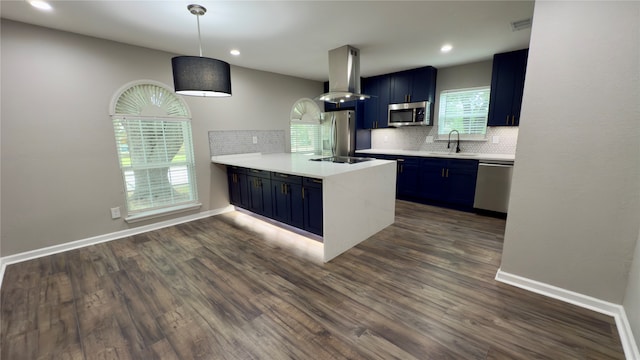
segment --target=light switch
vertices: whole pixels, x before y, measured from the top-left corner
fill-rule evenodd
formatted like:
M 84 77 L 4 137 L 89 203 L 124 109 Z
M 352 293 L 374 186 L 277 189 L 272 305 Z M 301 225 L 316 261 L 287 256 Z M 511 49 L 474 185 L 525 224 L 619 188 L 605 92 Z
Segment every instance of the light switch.
M 257 136 L 253 136 L 252 139 L 253 144 L 257 144 L 258 142 L 258 138 Z
M 434 141 L 434 137 L 432 136 L 426 136 L 425 141 L 425 143 L 433 143 Z
M 493 136 L 492 139 L 492 143 L 494 144 L 498 144 L 500 141 L 500 137 L 498 136 Z

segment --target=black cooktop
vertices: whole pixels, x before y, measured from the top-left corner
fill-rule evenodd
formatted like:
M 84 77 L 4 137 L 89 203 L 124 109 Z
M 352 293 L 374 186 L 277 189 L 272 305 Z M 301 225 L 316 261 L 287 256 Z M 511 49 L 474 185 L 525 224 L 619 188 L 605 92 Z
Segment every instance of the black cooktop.
M 332 157 L 327 157 L 314 159 L 310 159 L 310 161 L 325 161 L 337 163 L 344 163 L 351 164 L 358 163 L 366 161 L 375 160 L 371 158 L 356 157 L 344 156 L 330 156 Z

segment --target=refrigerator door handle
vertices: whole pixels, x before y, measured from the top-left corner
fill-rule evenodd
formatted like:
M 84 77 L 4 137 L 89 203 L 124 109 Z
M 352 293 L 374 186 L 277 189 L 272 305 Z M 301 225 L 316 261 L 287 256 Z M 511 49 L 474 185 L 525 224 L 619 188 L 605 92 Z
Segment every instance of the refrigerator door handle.
M 336 156 L 337 143 L 337 139 L 336 118 L 335 114 L 331 114 L 331 131 L 332 145 L 331 143 L 332 156 Z

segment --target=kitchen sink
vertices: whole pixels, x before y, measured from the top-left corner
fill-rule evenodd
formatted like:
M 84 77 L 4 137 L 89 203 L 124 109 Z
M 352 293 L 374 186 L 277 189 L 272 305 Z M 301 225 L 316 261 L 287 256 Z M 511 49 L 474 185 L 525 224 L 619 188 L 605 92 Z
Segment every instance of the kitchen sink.
M 310 161 L 326 161 L 336 163 L 340 163 L 353 164 L 361 162 L 375 160 L 371 158 L 354 157 L 346 156 L 333 156 L 331 157 L 326 157 L 322 158 L 310 159 Z

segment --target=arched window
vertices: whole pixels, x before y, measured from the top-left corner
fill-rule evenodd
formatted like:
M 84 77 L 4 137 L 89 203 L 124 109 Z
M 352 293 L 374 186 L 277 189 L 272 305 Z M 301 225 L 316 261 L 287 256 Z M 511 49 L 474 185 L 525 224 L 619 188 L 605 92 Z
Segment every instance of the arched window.
M 189 109 L 182 99 L 175 95 L 172 90 L 163 84 L 151 81 L 139 81 L 126 85 L 118 91 L 112 100 L 110 110 L 113 123 L 118 155 L 126 192 L 127 221 L 143 220 L 157 215 L 194 208 L 198 206 L 195 176 L 195 166 L 192 141 L 192 133 Z

